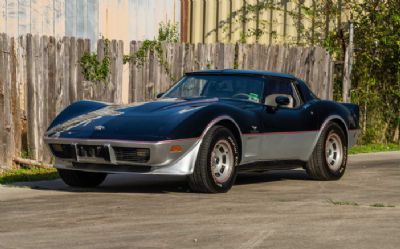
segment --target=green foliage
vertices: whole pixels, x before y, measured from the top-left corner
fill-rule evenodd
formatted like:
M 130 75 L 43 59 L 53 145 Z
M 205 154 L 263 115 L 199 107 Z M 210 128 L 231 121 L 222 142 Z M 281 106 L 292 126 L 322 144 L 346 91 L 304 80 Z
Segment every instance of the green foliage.
M 336 38 L 342 36 L 341 32 L 337 32 L 338 28 L 337 23 L 331 21 L 336 19 L 339 12 L 337 3 L 332 0 L 313 1 L 314 3 L 309 6 L 304 4 L 304 0 L 294 0 L 289 3 L 295 8 L 285 8 L 284 1 L 260 0 L 253 4 L 248 3 L 237 10 L 232 12 L 230 16 L 225 20 L 220 21 L 219 25 L 225 33 L 230 31 L 228 27 L 232 24 L 239 25 L 246 23 L 252 22 L 258 18 L 259 20 L 257 27 L 250 27 L 245 30 L 241 31 L 239 42 L 246 43 L 248 38 L 253 37 L 258 41 L 261 36 L 266 35 L 270 36 L 272 41 L 285 40 L 286 44 L 307 45 L 318 45 L 328 47 L 334 50 L 339 45 Z M 260 18 L 263 14 L 267 13 L 271 10 L 279 15 L 286 15 L 292 19 L 297 32 L 296 34 L 287 33 L 284 37 L 276 32 L 276 27 L 279 25 L 275 19 L 264 19 Z M 326 30 L 326 20 L 327 16 L 330 21 L 330 29 Z M 213 30 L 205 35 L 210 35 L 217 30 Z M 306 21 L 311 25 L 303 25 Z M 274 30 L 269 30 L 271 25 Z
M 390 144 L 371 144 L 361 145 L 357 145 L 353 147 L 349 150 L 349 154 L 353 154 L 366 153 L 375 152 L 394 151 L 400 151 L 400 145 L 398 144 L 388 143 Z
M 328 202 L 334 205 L 338 205 L 343 206 L 341 205 L 350 206 L 359 206 L 359 204 L 355 202 L 351 201 L 337 201 L 329 199 L 328 201 L 330 201 Z
M 352 74 L 352 86 L 351 93 L 352 101 L 360 106 L 360 124 L 362 128 L 362 134 L 359 143 L 385 143 L 392 142 L 399 143 L 400 115 L 400 2 L 396 0 L 375 0 L 369 1 L 341 0 L 341 9 L 338 5 L 338 1 L 331 0 L 313 1 L 307 5 L 301 0 L 290 1 L 296 7 L 289 11 L 281 1 L 260 0 L 255 4 L 247 4 L 240 9 L 231 13 L 229 18 L 220 22 L 219 25 L 224 32 L 229 32 L 230 21 L 235 24 L 253 21 L 265 12 L 272 10 L 282 15 L 286 14 L 291 17 L 297 32 L 294 36 L 289 34 L 284 37 L 279 37 L 274 30 L 270 30 L 270 26 L 276 27 L 275 20 L 269 20 L 260 19 L 259 23 L 256 28 L 249 28 L 241 33 L 240 42 L 246 43 L 248 37 L 252 37 L 257 40 L 264 34 L 269 35 L 272 41 L 283 40 L 290 45 L 317 45 L 326 48 L 329 53 L 340 62 L 336 68 L 334 91 L 335 100 L 341 101 L 341 96 L 345 53 L 349 44 L 349 23 L 344 18 L 351 18 L 354 24 L 354 62 Z M 340 16 L 342 22 L 338 22 Z M 304 25 L 306 22 L 311 25 Z
M 28 150 L 22 150 L 21 153 L 21 158 L 23 158 L 27 159 L 31 158 L 32 153 L 31 153 L 30 149 L 26 149 Z
M 49 180 L 56 179 L 59 177 L 57 172 L 55 168 L 16 168 L 18 169 L 13 169 L 0 174 L 0 184 L 4 184 L 16 182 L 28 181 L 32 181 Z
M 80 64 L 84 78 L 88 81 L 97 82 L 101 81 L 103 82 L 107 80 L 110 72 L 110 63 L 111 63 L 108 50 L 109 50 L 109 45 L 110 41 L 108 39 L 104 39 L 104 57 L 100 62 L 97 58 L 97 54 L 95 53 L 85 52 L 80 60 Z
M 161 44 L 162 43 L 157 40 L 144 40 L 140 48 L 133 54 L 128 55 L 124 55 L 124 64 L 129 63 L 127 62 L 132 62 L 138 65 L 143 65 L 146 61 L 148 57 L 149 52 L 152 53 L 157 52 L 157 54 L 161 53 L 162 56 L 162 49 Z
M 367 1 L 360 3 L 350 3 L 352 8 L 355 21 L 355 63 L 353 69 L 353 81 L 352 98 L 354 102 L 360 105 L 363 119 L 362 120 L 364 135 L 361 142 L 373 142 L 378 143 L 394 141 L 398 143 L 398 133 L 400 117 L 400 48 L 399 44 L 400 38 L 400 2 L 396 0 L 385 0 L 383 1 Z
M 171 43 L 177 43 L 179 40 L 178 24 L 176 23 L 174 24 L 168 21 L 169 22 L 165 23 L 161 22 L 159 25 L 158 36 L 158 41 L 163 41 Z
M 396 206 L 389 204 L 388 205 L 381 203 L 375 203 L 369 206 L 372 207 L 383 208 L 388 207 L 393 208 Z
M 140 48 L 133 54 L 128 55 L 124 55 L 124 59 L 123 60 L 124 64 L 129 62 L 134 64 L 138 66 L 142 66 L 147 60 L 150 53 L 155 53 L 157 57 L 159 63 L 160 63 L 171 80 L 174 80 L 172 76 L 170 71 L 170 67 L 167 62 L 164 58 L 164 52 L 162 44 L 165 43 L 175 43 L 179 41 L 178 27 L 176 23 L 166 22 L 168 23 L 160 23 L 158 33 L 158 38 L 151 40 L 144 40 Z
M 156 53 L 159 62 L 164 68 L 168 75 L 170 75 L 170 71 L 169 66 L 163 57 L 162 42 L 175 43 L 179 41 L 178 25 L 170 22 L 166 23 L 160 23 L 158 33 L 157 39 L 143 41 L 142 45 L 136 53 L 128 55 L 124 55 L 123 59 L 123 63 L 133 62 L 138 66 L 142 66 L 147 60 L 149 53 Z M 105 46 L 104 47 L 104 57 L 100 62 L 98 59 L 98 54 L 86 52 L 79 61 L 82 69 L 82 73 L 85 79 L 92 82 L 107 81 L 110 71 L 110 66 L 111 60 L 109 54 L 109 46 L 110 42 L 108 39 L 104 39 Z

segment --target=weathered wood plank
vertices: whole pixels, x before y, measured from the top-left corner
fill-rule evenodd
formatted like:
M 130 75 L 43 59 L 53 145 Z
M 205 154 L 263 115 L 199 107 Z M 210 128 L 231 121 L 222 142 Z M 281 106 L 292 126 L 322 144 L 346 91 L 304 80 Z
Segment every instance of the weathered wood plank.
M 19 157 L 26 144 L 26 131 L 24 123 L 25 119 L 23 115 L 24 107 L 24 102 L 25 100 L 23 94 L 25 91 L 24 86 L 26 86 L 26 58 L 25 54 L 26 44 L 25 36 L 21 36 L 14 40 L 14 46 L 13 66 L 15 69 L 15 82 L 13 82 L 14 87 L 13 94 L 15 97 L 13 101 L 13 110 L 16 114 L 13 114 L 14 118 L 14 132 L 15 144 L 14 155 Z
M 34 93 L 35 95 L 36 81 L 35 59 L 36 43 L 34 38 L 30 33 L 27 36 L 27 91 L 26 95 L 27 105 L 26 111 L 27 115 L 27 145 L 28 153 L 32 159 L 37 159 L 36 148 L 37 148 L 36 143 L 37 139 L 36 130 L 36 103 Z
M 5 158 L 5 165 L 11 165 L 12 163 L 14 143 L 13 132 L 13 128 L 12 105 L 12 84 L 11 79 L 12 81 L 11 70 L 11 56 L 12 52 L 11 43 L 11 38 L 6 35 L 3 35 L 3 47 L 4 61 L 6 73 L 1 77 L 5 77 L 4 100 L 4 115 L 2 118 L 4 119 L 3 142 L 5 146 L 4 154 Z
M 81 80 L 80 84 L 81 88 L 81 95 L 82 99 L 90 99 L 93 94 L 91 93 L 93 90 L 92 85 L 93 83 L 85 79 L 82 73 L 82 68 L 80 68 L 80 74 Z M 90 52 L 90 40 L 86 39 L 84 41 L 84 51 L 82 55 L 79 57 L 81 58 L 85 52 Z
M 47 71 L 48 83 L 47 92 L 48 100 L 47 98 L 48 110 L 47 117 L 49 121 L 50 121 L 55 118 L 56 114 L 57 114 L 56 103 L 56 79 L 57 69 L 56 52 L 57 50 L 56 45 L 57 47 L 56 39 L 53 37 L 49 37 L 48 48 L 48 56 L 47 54 L 48 60 L 48 66 Z
M 1 118 L 4 119 L 4 125 L 3 134 L 2 138 L 4 146 L 4 161 L 5 165 L 11 165 L 13 153 L 14 140 L 12 136 L 13 125 L 12 121 L 13 121 L 11 110 L 12 103 L 11 102 L 11 76 L 10 71 L 11 49 L 10 38 L 5 34 L 3 34 L 3 48 L 0 50 L 3 54 L 3 62 L 4 72 L 2 76 L 4 83 L 4 89 L 3 93 L 4 95 L 4 99 L 3 103 L 4 113 Z
M 69 102 L 73 102 L 77 100 L 78 98 L 78 88 L 77 84 L 78 68 L 78 44 L 77 40 L 73 37 L 72 36 L 69 40 L 69 73 L 68 71 L 69 77 L 69 83 L 68 81 L 69 89 Z
M 48 162 L 51 158 L 50 152 L 45 145 L 43 139 L 46 130 L 48 126 L 50 121 L 48 118 L 48 101 L 49 97 L 47 93 L 48 93 L 48 84 L 49 86 L 48 77 L 48 66 L 49 68 L 48 59 L 48 48 L 49 38 L 46 36 L 41 36 L 41 50 L 42 54 L 41 56 L 42 70 L 41 75 L 42 73 L 42 80 L 38 83 L 41 85 L 39 94 L 40 106 L 39 105 L 41 115 L 40 116 L 41 120 L 38 128 L 39 132 L 39 147 L 42 152 L 40 160 Z
M 163 46 L 163 60 L 167 63 L 161 66 L 163 80 L 162 81 L 161 87 L 161 91 L 164 92 L 169 88 L 170 80 L 170 72 L 171 68 L 170 63 L 170 52 L 169 45 L 166 43 L 165 43 L 161 46 Z
M 65 48 L 63 39 L 59 39 L 56 43 L 56 63 L 55 84 L 54 88 L 55 96 L 54 94 L 55 102 L 55 113 L 59 113 L 62 109 L 64 107 L 63 96 L 65 93 L 63 89 L 64 79 L 64 63 L 63 63 L 65 59 L 64 56 L 64 52 Z
M 70 78 L 70 38 L 68 37 L 64 37 L 63 39 L 64 49 L 63 53 L 64 51 L 63 74 L 63 82 L 62 89 L 63 94 L 62 103 L 63 107 L 66 106 L 71 103 L 70 94 L 70 82 L 69 84 Z
M 79 39 L 77 40 L 76 59 L 76 71 L 77 69 L 76 76 L 76 100 L 80 100 L 84 99 L 84 93 L 83 82 L 84 78 L 82 72 L 82 70 L 80 66 L 80 60 L 84 54 L 85 50 L 84 49 L 84 43 L 85 43 L 84 39 Z
M 128 100 L 129 102 L 133 102 L 136 100 L 135 95 L 135 66 L 133 62 L 131 60 L 129 63 L 129 96 Z M 130 46 L 129 51 L 130 54 L 133 54 L 135 50 L 136 43 L 135 41 L 131 41 L 129 45 Z
M 19 85 L 20 97 L 21 119 L 21 152 L 29 152 L 28 141 L 27 126 L 28 128 L 27 121 L 27 94 L 28 90 L 27 89 L 28 85 L 27 83 L 28 79 L 27 74 L 27 37 L 28 36 L 24 35 L 19 37 L 18 46 L 18 70 L 17 70 Z
M 122 95 L 123 73 L 123 62 L 124 50 L 124 46 L 123 41 L 119 40 L 117 43 L 117 57 L 116 62 L 117 78 L 116 82 L 114 82 L 117 88 L 117 95 L 115 101 L 117 103 L 123 104 L 121 103 L 123 102 L 122 97 L 123 93 Z
M 43 91 L 43 52 L 44 48 L 43 44 L 43 40 L 41 36 L 35 35 L 34 38 L 37 45 L 35 48 L 35 75 L 36 75 L 34 96 L 36 104 L 35 106 L 36 110 L 36 116 L 34 117 L 36 120 L 36 125 L 34 128 L 36 131 L 37 137 L 37 141 L 35 142 L 36 148 L 37 160 L 42 160 L 43 158 L 42 142 L 41 132 L 43 121 L 43 100 L 41 95 Z
M 5 129 L 5 122 L 4 118 L 0 118 L 0 173 L 4 169 L 6 169 L 5 160 L 5 145 L 2 138 L 2 133 Z M 3 52 L 5 48 L 6 41 L 4 41 L 4 37 L 3 34 L 0 34 L 0 75 L 5 75 L 5 53 Z M 4 92 L 6 87 L 5 83 L 5 79 L 4 77 L 0 77 L 0 117 L 4 117 L 4 103 L 5 99 Z
M 117 45 L 116 40 L 111 40 L 108 49 L 108 55 L 110 59 L 110 73 L 108 81 L 105 84 L 106 91 L 110 93 L 106 101 L 111 102 L 116 99 L 117 91 L 116 86 L 117 74 L 116 76 L 117 70 L 116 60 L 117 54 L 116 55 L 117 51 Z

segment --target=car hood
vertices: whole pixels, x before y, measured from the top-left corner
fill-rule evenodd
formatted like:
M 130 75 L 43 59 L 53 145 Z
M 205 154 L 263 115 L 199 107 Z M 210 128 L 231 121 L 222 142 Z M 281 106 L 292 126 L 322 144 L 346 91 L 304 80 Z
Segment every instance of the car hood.
M 71 119 L 50 129 L 47 133 L 48 137 L 91 139 L 109 139 L 132 140 L 155 141 L 166 139 L 173 137 L 172 130 L 179 124 L 194 112 L 214 103 L 219 102 L 217 98 L 204 98 L 200 99 L 189 99 L 185 100 L 179 99 L 165 99 L 149 102 L 137 103 L 123 106 L 113 105 L 109 105 L 95 111 L 89 112 Z

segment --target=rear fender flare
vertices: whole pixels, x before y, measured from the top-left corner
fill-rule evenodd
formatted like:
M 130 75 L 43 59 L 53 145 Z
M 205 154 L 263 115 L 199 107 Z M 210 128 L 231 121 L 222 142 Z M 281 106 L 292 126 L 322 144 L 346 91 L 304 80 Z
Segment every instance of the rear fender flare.
M 333 120 L 339 120 L 340 122 L 345 128 L 344 132 L 347 140 L 347 144 L 349 144 L 348 131 L 348 127 L 346 123 L 342 117 L 338 115 L 331 115 L 327 117 L 321 126 L 315 139 L 307 156 L 307 161 L 311 156 L 311 155 L 314 150 L 317 143 L 321 136 L 323 131 L 327 125 L 327 124 Z

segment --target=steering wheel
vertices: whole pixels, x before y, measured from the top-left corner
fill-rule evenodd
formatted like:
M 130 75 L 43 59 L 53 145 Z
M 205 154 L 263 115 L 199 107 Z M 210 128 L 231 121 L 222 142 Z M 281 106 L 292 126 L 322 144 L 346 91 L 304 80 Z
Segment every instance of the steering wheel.
M 250 95 L 245 93 L 238 93 L 234 95 L 233 94 L 232 98 L 247 99 L 247 100 L 250 99 Z

